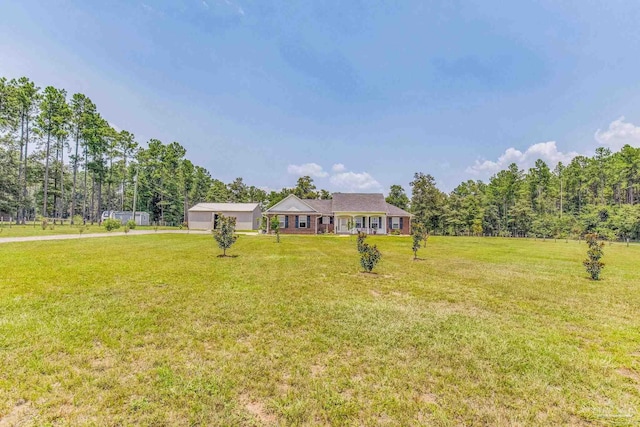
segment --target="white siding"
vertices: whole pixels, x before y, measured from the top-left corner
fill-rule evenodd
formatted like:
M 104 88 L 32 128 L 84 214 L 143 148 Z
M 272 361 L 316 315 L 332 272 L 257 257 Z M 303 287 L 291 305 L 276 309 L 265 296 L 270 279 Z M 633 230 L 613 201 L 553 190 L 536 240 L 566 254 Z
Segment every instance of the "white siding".
M 261 217 L 261 212 L 259 207 L 255 207 L 257 208 L 252 212 L 219 211 L 215 212 L 189 211 L 189 228 L 196 230 L 211 230 L 213 226 L 213 222 L 214 214 L 221 214 L 228 217 L 232 217 L 236 218 L 236 230 L 257 230 L 259 227 L 259 221 Z

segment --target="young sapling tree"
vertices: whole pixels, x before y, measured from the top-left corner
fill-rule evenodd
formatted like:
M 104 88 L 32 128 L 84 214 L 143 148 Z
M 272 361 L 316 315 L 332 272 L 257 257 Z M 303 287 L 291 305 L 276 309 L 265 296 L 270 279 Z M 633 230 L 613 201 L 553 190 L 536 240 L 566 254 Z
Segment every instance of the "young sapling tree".
M 370 273 L 380 260 L 382 256 L 376 245 L 371 246 L 367 243 L 363 243 L 363 249 L 360 255 L 360 263 L 362 267 L 365 272 Z
M 600 280 L 600 274 L 605 264 L 599 260 L 604 256 L 603 252 L 604 242 L 598 242 L 598 235 L 594 233 L 585 235 L 585 239 L 589 248 L 587 252 L 588 258 L 582 262 L 590 276 L 592 280 Z
M 423 239 L 423 236 L 419 228 L 414 228 L 413 232 L 412 233 L 412 250 L 414 254 L 414 260 L 418 260 L 417 253 L 418 251 L 421 247 L 421 243 Z
M 236 218 L 232 217 L 226 217 L 223 215 L 218 215 L 218 226 L 213 232 L 213 236 L 217 243 L 219 248 L 223 250 L 223 253 L 222 257 L 226 257 L 226 250 L 230 248 L 234 244 L 237 239 L 237 235 L 234 235 L 236 222 Z
M 279 233 L 280 228 L 280 224 L 277 216 L 273 216 L 270 221 L 270 228 L 276 235 L 276 242 L 280 244 L 280 231 Z

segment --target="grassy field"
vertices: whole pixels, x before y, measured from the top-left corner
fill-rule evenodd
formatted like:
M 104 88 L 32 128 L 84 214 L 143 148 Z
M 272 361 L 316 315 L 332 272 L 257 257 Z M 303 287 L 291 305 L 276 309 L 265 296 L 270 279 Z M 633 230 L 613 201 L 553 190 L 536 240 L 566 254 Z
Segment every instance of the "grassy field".
M 78 226 L 70 226 L 67 222 L 63 225 L 57 225 L 49 224 L 45 230 L 40 224 L 18 225 L 4 223 L 0 225 L 0 238 L 11 237 L 19 237 L 42 236 L 54 235 L 73 234 L 80 234 Z M 104 233 L 108 232 L 105 228 L 96 224 L 93 225 L 87 224 L 81 234 Z M 135 230 L 153 230 L 154 226 L 137 226 Z M 178 227 L 158 227 L 159 231 L 167 229 L 174 230 L 178 230 Z M 123 232 L 124 226 L 114 231 L 117 232 Z
M 640 415 L 640 246 L 606 245 L 603 281 L 591 282 L 580 264 L 586 253 L 585 243 L 481 238 L 431 238 L 421 261 L 412 261 L 409 238 L 373 237 L 384 255 L 376 276 L 360 274 L 354 239 L 317 236 L 283 236 L 279 245 L 269 236 L 241 236 L 229 253 L 238 257 L 220 259 L 212 238 L 205 235 L 150 235 L 0 245 L 0 378 L 0 424 L 20 420 L 26 425 L 615 425 L 637 425 Z

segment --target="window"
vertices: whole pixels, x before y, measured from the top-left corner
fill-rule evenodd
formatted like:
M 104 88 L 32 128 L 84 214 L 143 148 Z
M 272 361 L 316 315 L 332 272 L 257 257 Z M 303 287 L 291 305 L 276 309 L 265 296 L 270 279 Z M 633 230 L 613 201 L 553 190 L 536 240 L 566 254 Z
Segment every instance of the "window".
M 322 223 L 323 225 L 327 225 L 330 224 L 330 217 L 328 216 L 323 216 L 322 219 Z
M 363 217 L 356 217 L 355 220 L 355 227 L 358 228 L 363 228 Z
M 285 228 L 285 215 L 280 215 L 276 216 L 278 217 L 279 224 L 279 228 Z
M 304 216 L 299 216 L 298 224 L 298 228 L 307 228 L 307 217 L 306 215 Z
M 398 217 L 392 217 L 392 221 L 391 228 L 394 230 L 400 229 L 400 218 Z
M 377 229 L 379 225 L 378 222 L 379 222 L 379 218 L 377 217 L 371 217 L 370 220 L 370 227 L 373 229 Z

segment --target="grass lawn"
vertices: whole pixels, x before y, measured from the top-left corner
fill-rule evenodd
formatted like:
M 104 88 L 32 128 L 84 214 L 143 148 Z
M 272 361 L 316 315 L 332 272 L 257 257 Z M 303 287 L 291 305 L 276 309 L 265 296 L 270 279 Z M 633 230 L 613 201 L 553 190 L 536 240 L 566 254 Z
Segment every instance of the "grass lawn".
M 0 238 L 11 237 L 18 237 L 41 236 L 68 234 L 80 234 L 79 230 L 77 226 L 70 226 L 68 222 L 63 225 L 56 225 L 50 224 L 47 228 L 43 230 L 40 224 L 18 225 L 14 224 L 10 225 L 6 222 L 0 225 Z M 105 228 L 96 224 L 93 225 L 87 224 L 82 234 L 103 233 L 108 232 Z M 154 226 L 136 226 L 135 230 L 153 230 Z M 178 230 L 178 227 L 158 227 L 159 230 Z M 122 232 L 125 228 L 123 227 L 113 231 L 118 232 Z
M 606 245 L 602 282 L 589 281 L 581 263 L 586 254 L 586 244 L 512 239 L 432 237 L 419 254 L 424 260 L 412 261 L 409 237 L 371 237 L 384 254 L 376 276 L 360 274 L 354 238 L 283 235 L 279 245 L 272 236 L 242 236 L 229 252 L 237 258 L 221 258 L 212 238 L 205 235 L 149 235 L 112 238 L 1 244 L 0 254 L 0 418 L 30 425 L 609 425 L 636 425 L 640 420 L 640 246 Z

